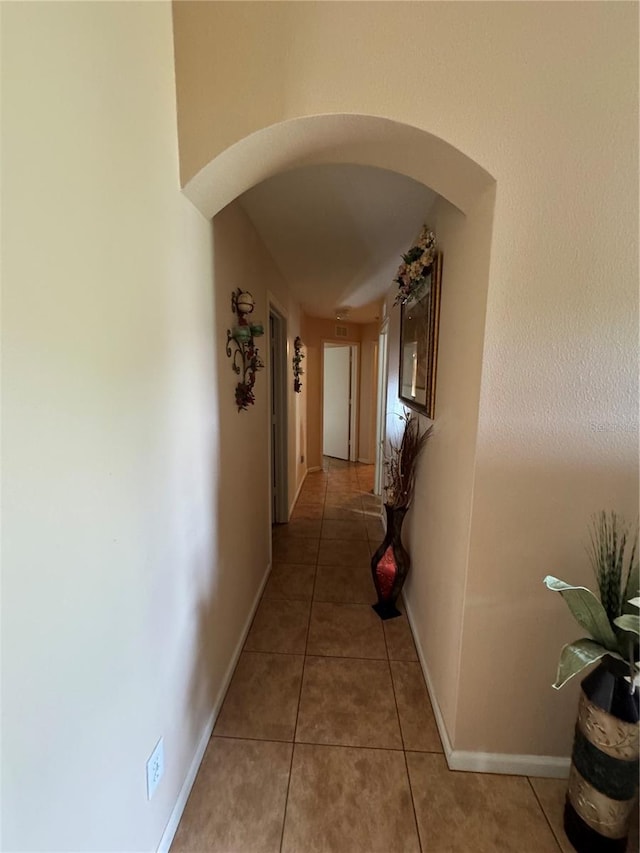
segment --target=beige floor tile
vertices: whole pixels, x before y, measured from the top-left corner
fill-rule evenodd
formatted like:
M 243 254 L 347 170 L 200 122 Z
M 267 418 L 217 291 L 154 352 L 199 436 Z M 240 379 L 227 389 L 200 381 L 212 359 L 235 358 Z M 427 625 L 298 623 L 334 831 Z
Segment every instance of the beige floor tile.
M 327 488 L 326 497 L 331 501 L 336 501 L 348 499 L 355 496 L 359 498 L 361 494 L 361 491 L 357 481 L 354 480 L 350 482 L 334 483 L 330 481 Z
M 317 572 L 314 593 L 314 600 L 328 602 L 366 604 L 374 604 L 377 598 L 369 567 L 331 566 L 319 566 Z
M 291 521 L 307 519 L 308 520 L 322 520 L 324 512 L 324 502 L 313 504 L 301 504 L 297 503 L 291 515 Z
M 304 485 L 299 494 L 298 501 L 303 502 L 304 503 L 307 499 L 311 502 L 315 502 L 319 498 L 325 498 L 327 486 L 326 483 L 318 483 L 311 485 Z
M 556 837 L 557 842 L 564 853 L 575 853 L 574 848 L 565 835 L 563 827 L 563 815 L 565 796 L 567 788 L 567 780 L 559 779 L 531 778 L 530 781 Z
M 300 495 L 296 503 L 296 507 L 309 506 L 316 506 L 324 504 L 325 496 L 324 492 L 318 492 L 320 493 L 315 493 Z
M 430 853 L 537 853 L 558 853 L 558 847 L 544 815 L 526 778 L 450 771 L 442 755 L 426 753 L 407 752 L 407 760 L 422 848 Z
M 368 539 L 368 550 L 369 548 L 370 560 L 374 556 L 380 546 L 381 542 L 379 542 L 373 539 Z
M 361 660 L 347 658 L 306 657 L 296 732 L 296 741 L 300 742 L 396 749 L 403 749 L 391 679 L 387 661 Z
M 325 503 L 323 511 L 323 518 L 327 519 L 364 521 L 364 514 L 360 502 L 355 502 L 351 501 L 348 505 L 336 504 L 329 502 Z
M 370 494 L 363 494 L 361 499 L 363 507 L 367 512 L 375 511 L 379 515 L 381 511 L 382 504 L 381 497 Z
M 419 853 L 419 846 L 404 759 L 403 752 L 296 744 L 294 753 L 282 848 L 283 853 Z
M 351 657 L 367 659 L 386 659 L 386 650 L 381 622 L 372 609 L 366 605 L 354 605 L 314 602 L 312 606 L 307 652 L 310 655 L 324 655 L 342 657 Z
M 334 511 L 340 510 L 344 512 L 351 511 L 356 511 L 361 514 L 363 509 L 360 495 L 356 493 L 352 494 L 348 494 L 328 493 L 325 499 L 325 514 L 327 509 Z
M 360 488 L 362 492 L 369 493 L 373 494 L 374 482 L 374 475 L 366 476 L 358 474 L 358 483 Z
M 214 734 L 234 737 L 289 741 L 293 740 L 303 667 L 304 656 L 242 652 L 214 730 Z
M 575 853 L 574 848 L 565 834 L 563 824 L 563 816 L 567 784 L 567 779 L 530 778 L 530 781 L 550 824 L 560 847 L 564 853 Z M 631 822 L 631 829 L 627 846 L 627 853 L 637 853 L 640 848 L 638 838 L 638 810 L 637 806 Z
M 364 522 L 357 520 L 346 520 L 324 519 L 321 530 L 320 537 L 323 539 L 365 540 L 367 540 L 367 528 Z
M 328 464 L 329 470 L 350 469 L 352 462 L 351 464 L 348 460 L 344 460 L 329 456 L 326 456 L 325 459 Z
M 313 565 L 290 564 L 274 564 L 265 588 L 263 596 L 265 599 L 296 600 L 309 600 L 312 596 L 316 569 Z
M 307 564 L 315 565 L 317 559 L 319 544 L 319 539 L 315 538 L 300 538 L 288 537 L 273 541 L 273 563 Z
M 385 534 L 384 528 L 381 519 L 378 517 L 365 516 L 365 521 L 369 540 L 377 546 L 381 544 L 384 538 Z
M 389 658 L 393 660 L 417 661 L 418 658 L 413 638 L 406 615 L 384 621 L 383 625 Z M 398 609 L 403 610 L 402 604 L 398 602 Z
M 170 852 L 173 853 L 278 853 L 284 817 L 292 744 L 214 738 L 209 743 Z
M 406 661 L 391 661 L 390 663 L 404 748 L 408 750 L 432 752 L 443 752 L 433 712 L 421 668 L 419 663 Z
M 309 538 L 316 539 L 320 537 L 322 525 L 321 519 L 310 519 L 292 518 L 288 523 L 275 525 L 272 529 L 273 542 L 288 538 Z
M 309 617 L 310 602 L 295 600 L 287 601 L 263 599 L 259 606 L 245 644 L 245 651 L 273 652 L 295 654 L 304 654 Z
M 367 540 L 335 539 L 321 539 L 317 557 L 318 565 L 369 566 L 370 562 L 370 554 Z

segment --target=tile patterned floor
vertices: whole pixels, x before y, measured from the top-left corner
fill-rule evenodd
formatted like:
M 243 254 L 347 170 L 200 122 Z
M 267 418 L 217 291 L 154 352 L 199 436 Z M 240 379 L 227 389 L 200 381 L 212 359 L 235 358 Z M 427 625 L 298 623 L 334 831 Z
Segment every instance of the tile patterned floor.
M 172 853 L 415 853 L 555 853 L 572 850 L 561 828 L 565 781 L 454 772 L 447 769 L 431 706 L 406 616 L 382 624 L 369 605 L 376 600 L 368 562 L 382 540 L 379 502 L 372 497 L 373 467 L 326 459 L 324 471 L 308 474 L 289 524 L 274 528 L 272 571 L 235 672 L 172 847 Z

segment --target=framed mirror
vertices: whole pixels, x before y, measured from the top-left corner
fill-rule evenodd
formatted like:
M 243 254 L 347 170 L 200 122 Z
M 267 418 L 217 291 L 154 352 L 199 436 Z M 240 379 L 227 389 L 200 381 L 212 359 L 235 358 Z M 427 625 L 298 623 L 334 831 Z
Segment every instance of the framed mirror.
M 435 399 L 442 264 L 442 255 L 438 253 L 431 268 L 427 282 L 419 299 L 401 304 L 400 358 L 399 373 L 399 399 L 411 408 L 433 419 L 435 414 Z

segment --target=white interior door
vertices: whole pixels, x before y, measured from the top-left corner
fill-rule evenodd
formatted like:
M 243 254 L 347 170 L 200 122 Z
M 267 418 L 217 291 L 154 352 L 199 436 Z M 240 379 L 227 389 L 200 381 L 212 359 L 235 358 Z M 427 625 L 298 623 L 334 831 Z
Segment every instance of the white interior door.
M 323 454 L 348 461 L 350 454 L 349 442 L 351 413 L 350 408 L 351 386 L 351 346 L 324 345 L 323 411 Z

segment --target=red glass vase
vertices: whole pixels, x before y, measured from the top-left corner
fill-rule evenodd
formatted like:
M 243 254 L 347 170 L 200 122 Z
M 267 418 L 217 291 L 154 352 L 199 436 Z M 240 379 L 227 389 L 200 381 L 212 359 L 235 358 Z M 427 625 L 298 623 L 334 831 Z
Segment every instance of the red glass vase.
M 371 567 L 373 582 L 377 592 L 378 600 L 372 607 L 384 621 L 401 615 L 396 606 L 396 602 L 402 588 L 410 567 L 410 556 L 402 545 L 401 536 L 402 525 L 407 511 L 407 507 L 395 507 L 385 504 L 387 523 L 386 534 L 384 540 L 371 559 Z

